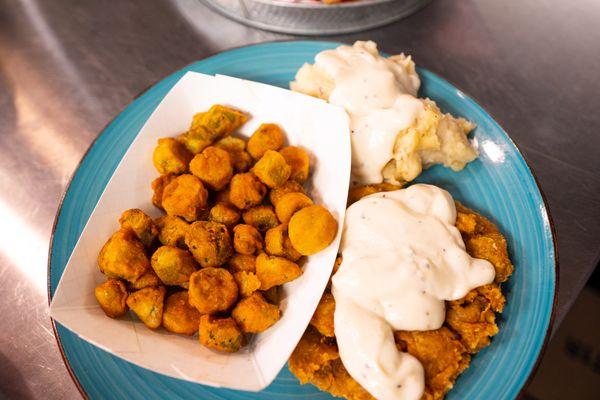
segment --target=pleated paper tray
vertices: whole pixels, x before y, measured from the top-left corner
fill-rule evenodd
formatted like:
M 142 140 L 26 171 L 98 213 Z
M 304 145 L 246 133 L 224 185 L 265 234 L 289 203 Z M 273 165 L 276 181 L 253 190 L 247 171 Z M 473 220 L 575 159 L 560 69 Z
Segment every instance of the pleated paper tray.
M 222 14 L 239 22 L 258 28 L 281 33 L 309 35 L 328 35 L 357 32 L 387 24 L 405 17 L 415 12 L 432 0 L 360 0 L 327 5 L 319 1 L 299 0 L 200 0 Z

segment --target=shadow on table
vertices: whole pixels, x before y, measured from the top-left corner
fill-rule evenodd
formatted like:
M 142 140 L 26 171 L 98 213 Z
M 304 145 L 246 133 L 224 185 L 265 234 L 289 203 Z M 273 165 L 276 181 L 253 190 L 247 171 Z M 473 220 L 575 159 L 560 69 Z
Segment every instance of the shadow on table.
M 563 322 L 552 339 L 548 347 L 534 379 L 529 387 L 523 400 L 556 400 L 569 399 L 588 400 L 597 399 L 600 392 L 600 335 L 600 315 L 597 311 L 600 307 L 600 265 L 590 280 L 575 302 L 573 307 L 566 316 Z
M 26 381 L 18 369 L 12 361 L 0 353 L 0 368 L 2 368 L 2 378 L 0 381 L 0 398 L 5 399 L 31 399 L 36 398 L 29 389 Z

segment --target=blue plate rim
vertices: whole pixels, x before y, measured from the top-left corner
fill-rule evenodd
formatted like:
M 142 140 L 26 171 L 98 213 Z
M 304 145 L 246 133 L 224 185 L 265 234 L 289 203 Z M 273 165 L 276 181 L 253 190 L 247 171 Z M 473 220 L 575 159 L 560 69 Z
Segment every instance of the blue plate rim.
M 444 77 L 434 70 L 428 68 L 420 67 L 439 79 L 447 82 L 463 94 L 468 99 L 490 117 L 510 142 L 514 146 L 534 180 L 536 187 L 540 194 L 548 220 L 552 238 L 552 247 L 554 255 L 554 277 L 555 281 L 551 313 L 543 342 L 534 364 L 528 376 L 516 397 L 520 398 L 528 387 L 538 368 L 549 343 L 557 312 L 558 290 L 560 285 L 559 260 L 557 237 L 554 222 L 547 199 L 536 174 L 518 145 L 498 122 L 494 115 L 484 108 L 470 95 L 453 82 Z M 255 42 L 239 46 L 230 47 L 219 51 L 213 52 L 188 64 L 177 70 L 167 73 L 134 96 L 118 113 L 101 128 L 82 156 L 70 177 L 67 185 L 60 199 L 53 223 L 49 243 L 47 267 L 47 282 L 48 306 L 52 300 L 51 283 L 52 253 L 57 225 L 61 214 L 64 201 L 78 172 L 83 162 L 99 139 L 113 122 L 120 115 L 136 100 L 161 81 L 178 72 L 186 69 L 197 62 L 207 60 L 220 54 L 244 48 L 277 43 L 289 43 L 316 42 L 340 45 L 352 43 L 341 41 L 310 39 L 299 40 L 289 39 Z M 69 360 L 65 353 L 54 319 L 50 317 L 50 321 L 62 360 L 73 382 L 84 399 L 90 399 L 72 368 Z

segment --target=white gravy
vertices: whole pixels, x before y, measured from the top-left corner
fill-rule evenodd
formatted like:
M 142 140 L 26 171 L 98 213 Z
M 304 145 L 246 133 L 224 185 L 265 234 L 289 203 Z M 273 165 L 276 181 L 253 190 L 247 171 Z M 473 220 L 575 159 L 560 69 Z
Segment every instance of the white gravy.
M 376 183 L 381 181 L 382 170 L 393 157 L 393 149 L 398 133 L 411 125 L 424 109 L 423 103 L 416 96 L 420 83 L 418 76 L 414 70 L 409 70 L 400 59 L 380 57 L 374 42 L 358 42 L 353 46 L 341 46 L 334 50 L 323 51 L 316 56 L 315 63 L 334 80 L 334 86 L 329 97 L 329 102 L 343 107 L 350 116 L 352 151 L 352 184 Z
M 419 400 L 424 391 L 424 371 L 418 360 L 409 354 L 399 352 L 394 345 L 393 330 L 434 330 L 442 326 L 445 318 L 445 300 L 459 299 L 475 288 L 493 282 L 495 275 L 494 267 L 487 261 L 470 257 L 459 232 L 455 226 L 456 212 L 454 201 L 447 191 L 431 185 L 415 184 L 406 189 L 373 194 L 358 201 L 347 209 L 341 249 L 343 260 L 339 270 L 334 276 L 332 290 L 336 303 L 334 326 L 341 359 L 351 376 L 377 399 Z

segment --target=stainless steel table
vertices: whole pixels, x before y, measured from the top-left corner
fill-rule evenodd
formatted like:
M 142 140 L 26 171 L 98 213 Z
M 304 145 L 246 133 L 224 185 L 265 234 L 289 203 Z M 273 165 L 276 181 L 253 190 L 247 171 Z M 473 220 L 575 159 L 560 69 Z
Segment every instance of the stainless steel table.
M 60 358 L 47 315 L 46 266 L 48 244 L 56 208 L 77 163 L 100 130 L 140 92 L 161 78 L 195 60 L 233 46 L 290 37 L 247 28 L 212 12 L 196 0 L 154 1 L 0 0 L 0 307 L 0 397 L 75 398 L 79 396 Z M 422 66 L 437 72 L 464 89 L 489 110 L 517 142 L 532 165 L 547 196 L 557 229 L 561 267 L 558 321 L 563 318 L 599 259 L 600 247 L 600 30 L 596 27 L 600 12 L 600 3 L 594 0 L 571 2 L 540 0 L 503 2 L 491 0 L 438 0 L 408 19 L 374 31 L 334 39 L 346 41 L 368 38 L 377 41 L 386 52 L 408 52 Z

